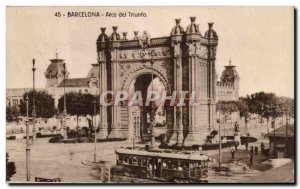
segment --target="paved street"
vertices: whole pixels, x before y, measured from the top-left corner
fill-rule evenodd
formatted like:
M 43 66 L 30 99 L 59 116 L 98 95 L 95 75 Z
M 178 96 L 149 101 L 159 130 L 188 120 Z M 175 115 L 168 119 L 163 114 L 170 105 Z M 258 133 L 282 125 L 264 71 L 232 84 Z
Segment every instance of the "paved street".
M 48 143 L 48 139 L 39 139 L 36 143 L 31 146 L 31 179 L 33 182 L 34 177 L 53 178 L 61 178 L 63 182 L 97 182 L 97 171 L 90 169 L 92 168 L 81 163 L 83 159 L 93 161 L 94 143 L 61 144 L 52 144 Z M 10 157 L 10 161 L 15 161 L 17 173 L 11 179 L 12 182 L 18 181 L 19 182 L 25 181 L 26 177 L 25 152 L 25 140 L 20 141 L 17 140 L 13 141 L 7 141 L 7 151 Z M 97 146 L 98 160 L 105 160 L 115 162 L 115 158 L 114 149 L 127 144 L 124 142 L 112 142 L 108 143 L 98 143 Z
M 49 138 L 43 138 L 34 143 L 31 147 L 31 180 L 33 181 L 34 177 L 53 178 L 61 178 L 63 182 L 100 182 L 99 177 L 99 171 L 82 164 L 82 160 L 88 160 L 93 161 L 94 149 L 94 143 L 61 144 L 61 143 L 54 144 L 48 143 Z M 273 169 L 270 165 L 261 163 L 268 159 L 267 157 L 260 154 L 254 157 L 254 163 L 247 174 L 236 173 L 229 176 L 217 174 L 212 170 L 209 171 L 209 182 L 213 182 L 220 183 L 224 182 L 228 183 L 245 182 L 266 182 L 268 177 L 270 182 L 288 182 L 293 180 L 292 165 L 286 165 L 282 167 Z M 25 166 L 25 140 L 7 140 L 7 151 L 10 157 L 10 161 L 14 161 L 16 164 L 17 173 L 11 179 L 12 182 L 20 182 L 25 181 L 26 177 Z M 97 160 L 103 160 L 115 163 L 115 157 L 114 150 L 122 146 L 132 146 L 132 143 L 126 142 L 109 142 L 105 143 L 97 143 Z M 239 159 L 241 163 L 249 165 L 249 151 L 246 151 L 244 145 L 240 145 L 235 155 L 236 159 Z M 248 146 L 255 145 L 259 146 L 262 140 L 267 147 L 267 141 L 261 137 L 260 132 L 264 126 L 259 125 L 254 127 L 253 125 L 249 128 L 252 134 L 257 136 L 260 140 L 254 144 Z M 228 164 L 232 162 L 230 149 L 222 149 L 222 162 Z M 208 155 L 212 156 L 216 163 L 218 162 L 218 150 L 207 151 Z M 226 131 L 230 133 L 232 129 L 228 123 Z M 133 178 L 129 178 L 124 180 L 131 183 Z M 145 182 L 142 180 L 138 180 L 134 179 L 134 182 Z
M 290 163 L 289 163 L 277 168 L 271 169 L 267 171 L 252 177 L 251 177 L 243 182 L 250 183 L 264 183 L 268 182 L 271 183 L 290 183 L 294 182 L 294 162 Z

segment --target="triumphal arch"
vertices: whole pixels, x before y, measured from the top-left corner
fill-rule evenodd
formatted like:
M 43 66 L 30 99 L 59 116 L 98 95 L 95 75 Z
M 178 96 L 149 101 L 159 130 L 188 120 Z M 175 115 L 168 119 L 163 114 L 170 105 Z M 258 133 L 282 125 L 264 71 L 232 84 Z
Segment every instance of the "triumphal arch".
M 200 104 L 199 106 L 164 106 L 166 114 L 166 130 L 164 142 L 170 145 L 187 146 L 195 144 L 203 144 L 210 132 L 214 128 L 215 120 L 215 95 L 216 79 L 215 66 L 216 50 L 218 43 L 218 37 L 213 28 L 213 23 L 209 23 L 205 33 L 201 33 L 195 17 L 190 17 L 191 22 L 185 30 L 180 24 L 180 19 L 175 19 L 176 24 L 171 30 L 170 36 L 165 37 L 151 38 L 145 30 L 140 37 L 138 32 L 134 32 L 134 39 L 127 39 L 127 33 L 123 31 L 122 36 L 118 33 L 116 25 L 113 27 L 113 31 L 109 36 L 105 32 L 105 28 L 101 28 L 101 33 L 98 38 L 97 43 L 97 47 L 100 76 L 99 83 L 100 81 L 99 90 L 100 94 L 106 91 L 129 91 L 132 85 L 135 90 L 141 90 L 144 95 L 151 82 L 155 78 L 159 78 L 166 91 L 195 91 L 198 97 L 196 102 Z M 100 127 L 99 138 L 128 138 L 129 136 L 132 120 L 130 109 L 126 103 L 121 103 L 116 106 L 100 106 Z M 141 108 L 141 123 L 145 118 L 145 108 Z M 142 130 L 145 128 L 138 128 Z

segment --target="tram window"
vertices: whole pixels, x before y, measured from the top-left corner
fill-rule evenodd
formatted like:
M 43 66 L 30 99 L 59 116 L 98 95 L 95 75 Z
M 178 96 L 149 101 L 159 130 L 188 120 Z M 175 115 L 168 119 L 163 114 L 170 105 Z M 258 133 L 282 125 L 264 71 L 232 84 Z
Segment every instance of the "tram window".
M 138 162 L 137 157 L 132 157 L 132 164 L 136 165 Z
M 143 158 L 142 161 L 142 166 L 147 166 L 147 162 L 146 159 Z
M 165 168 L 167 168 L 167 164 L 166 161 L 163 161 L 162 163 L 162 167 Z
M 124 164 L 128 164 L 129 160 L 128 157 L 124 157 L 123 160 Z
M 173 170 L 176 170 L 178 167 L 176 162 L 172 162 L 171 167 Z
M 172 169 L 172 162 L 171 161 L 167 161 L 167 169 Z
M 117 155 L 117 162 L 121 164 L 123 163 L 123 156 Z
M 182 166 L 184 171 L 188 170 L 188 166 L 189 168 L 188 162 L 182 162 Z
M 134 157 L 128 157 L 129 160 L 129 164 L 133 164 L 133 159 L 132 158 Z

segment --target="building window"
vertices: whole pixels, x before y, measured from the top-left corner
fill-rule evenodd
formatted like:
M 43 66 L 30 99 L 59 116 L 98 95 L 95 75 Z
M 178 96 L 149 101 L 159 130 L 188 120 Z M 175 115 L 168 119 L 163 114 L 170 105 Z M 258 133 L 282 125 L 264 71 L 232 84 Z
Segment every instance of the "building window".
M 13 106 L 18 106 L 18 99 L 13 99 Z

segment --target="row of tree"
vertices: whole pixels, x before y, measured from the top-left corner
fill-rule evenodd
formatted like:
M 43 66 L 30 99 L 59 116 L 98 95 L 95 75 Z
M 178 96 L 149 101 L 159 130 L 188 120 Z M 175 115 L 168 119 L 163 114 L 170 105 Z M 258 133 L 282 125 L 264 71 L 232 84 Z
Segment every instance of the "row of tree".
M 264 117 L 267 121 L 267 126 L 271 117 L 275 121 L 276 118 L 283 116 L 294 117 L 294 100 L 288 97 L 279 97 L 272 93 L 258 92 L 239 99 L 239 101 L 221 101 L 217 103 L 217 111 L 224 116 L 225 120 L 230 118 L 233 112 L 239 112 L 241 118 L 244 118 L 246 126 L 246 128 L 251 114 L 256 114 L 260 116 L 261 122 Z
M 27 104 L 26 100 L 28 96 L 28 113 L 30 117 L 33 115 L 33 97 L 35 92 L 35 114 L 37 118 L 49 118 L 60 115 L 64 109 L 64 95 L 59 100 L 58 105 L 58 109 L 55 108 L 55 101 L 53 97 L 44 91 L 29 91 L 24 94 L 19 106 L 17 107 L 6 107 L 6 117 L 7 121 L 11 121 L 16 118 L 20 115 L 25 116 L 27 115 Z M 99 100 L 90 94 L 85 94 L 72 92 L 66 94 L 66 110 L 69 115 L 74 115 L 78 116 L 83 115 L 94 115 L 94 106 L 93 102 L 95 99 L 97 103 L 96 106 L 96 112 L 100 111 L 99 110 Z

